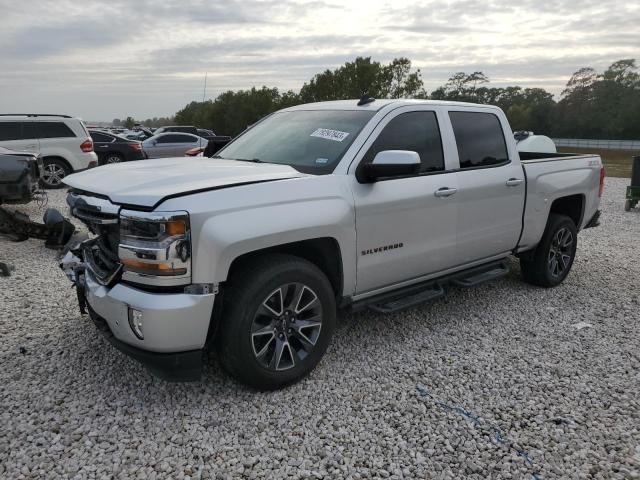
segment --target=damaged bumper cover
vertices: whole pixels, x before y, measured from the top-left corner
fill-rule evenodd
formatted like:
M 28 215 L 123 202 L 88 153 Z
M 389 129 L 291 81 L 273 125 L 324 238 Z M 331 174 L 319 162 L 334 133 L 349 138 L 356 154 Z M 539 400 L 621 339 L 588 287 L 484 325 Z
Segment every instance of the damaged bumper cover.
M 194 381 L 200 378 L 203 352 L 213 309 L 215 294 L 162 293 L 148 292 L 120 282 L 111 286 L 99 284 L 89 265 L 83 261 L 84 242 L 73 247 L 63 256 L 60 266 L 76 287 L 81 311 L 87 312 L 98 328 L 116 348 L 143 364 L 155 375 L 168 381 Z M 142 319 L 144 338 L 137 338 L 130 321 L 133 311 Z

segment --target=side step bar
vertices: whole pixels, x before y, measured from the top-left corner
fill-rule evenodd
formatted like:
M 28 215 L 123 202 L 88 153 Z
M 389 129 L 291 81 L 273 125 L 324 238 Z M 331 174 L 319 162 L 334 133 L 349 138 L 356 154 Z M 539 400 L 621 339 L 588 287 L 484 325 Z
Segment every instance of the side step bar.
M 468 288 L 496 279 L 506 276 L 510 271 L 510 267 L 508 261 L 501 261 L 492 264 L 474 268 L 463 272 L 455 276 L 451 277 L 450 282 L 452 285 L 464 288 Z
M 387 299 L 381 299 L 376 303 L 369 305 L 369 309 L 381 313 L 390 313 L 410 308 L 444 296 L 445 292 L 442 286 L 436 283 L 429 285 L 417 287 L 413 286 L 413 289 L 408 289 L 408 291 L 396 291 L 393 296 Z
M 352 312 L 367 308 L 379 313 L 389 313 L 401 311 L 436 299 L 445 295 L 447 286 L 455 286 L 463 288 L 468 288 L 496 279 L 506 276 L 510 271 L 509 261 L 505 259 L 493 262 L 422 283 L 405 287 L 352 303 L 349 308 Z

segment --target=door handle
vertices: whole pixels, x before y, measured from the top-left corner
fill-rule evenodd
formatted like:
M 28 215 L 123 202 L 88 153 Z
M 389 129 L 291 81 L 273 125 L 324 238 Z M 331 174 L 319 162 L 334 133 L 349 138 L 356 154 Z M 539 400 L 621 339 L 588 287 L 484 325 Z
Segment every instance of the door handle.
M 437 197 L 448 197 L 453 195 L 458 192 L 456 188 L 443 187 L 439 189 L 433 194 Z
M 525 179 L 511 178 L 506 181 L 506 186 L 511 187 L 517 186 L 523 183 Z

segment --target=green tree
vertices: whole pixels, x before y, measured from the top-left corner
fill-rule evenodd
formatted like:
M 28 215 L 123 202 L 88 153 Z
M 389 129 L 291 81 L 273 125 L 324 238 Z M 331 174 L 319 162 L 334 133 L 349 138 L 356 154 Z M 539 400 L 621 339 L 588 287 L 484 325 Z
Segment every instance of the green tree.
M 571 137 L 590 138 L 634 139 L 640 138 L 640 80 L 634 59 L 623 59 L 613 63 L 601 75 L 590 67 L 581 68 L 570 78 L 558 104 L 555 121 L 559 135 Z
M 185 125 L 193 125 L 204 128 L 209 128 L 218 134 L 222 134 L 235 136 L 263 117 L 277 110 L 301 103 L 298 95 L 292 91 L 280 93 L 277 88 L 270 88 L 266 87 L 258 88 L 254 87 L 248 90 L 228 91 L 221 94 L 214 101 L 198 102 L 192 102 L 175 114 L 176 124 Z
M 327 70 L 314 76 L 309 82 L 304 84 L 300 92 L 300 99 L 303 103 L 322 101 L 360 98 L 363 94 L 367 93 L 375 98 L 412 98 L 427 95 L 423 88 L 423 83 L 420 70 L 413 70 L 409 58 L 396 58 L 386 65 L 376 61 L 372 61 L 370 57 L 358 57 L 352 62 L 348 62 L 334 70 Z
M 127 116 L 123 124 L 128 129 L 129 129 L 133 128 L 135 125 L 135 121 L 133 117 L 129 116 Z

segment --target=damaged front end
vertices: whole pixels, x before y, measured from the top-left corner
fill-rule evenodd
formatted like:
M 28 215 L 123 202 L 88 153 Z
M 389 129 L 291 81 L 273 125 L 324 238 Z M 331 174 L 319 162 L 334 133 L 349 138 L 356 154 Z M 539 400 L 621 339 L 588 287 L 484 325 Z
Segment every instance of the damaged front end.
M 118 206 L 112 204 L 107 200 L 97 197 L 81 195 L 70 191 L 67 200 L 72 215 L 84 223 L 92 234 L 92 239 L 87 235 L 75 237 L 69 241 L 61 255 L 60 266 L 66 275 L 76 288 L 81 313 L 86 313 L 85 282 L 85 271 L 89 270 L 94 278 L 99 284 L 107 286 L 113 284 L 119 277 L 122 267 L 117 254 L 119 241 Z

